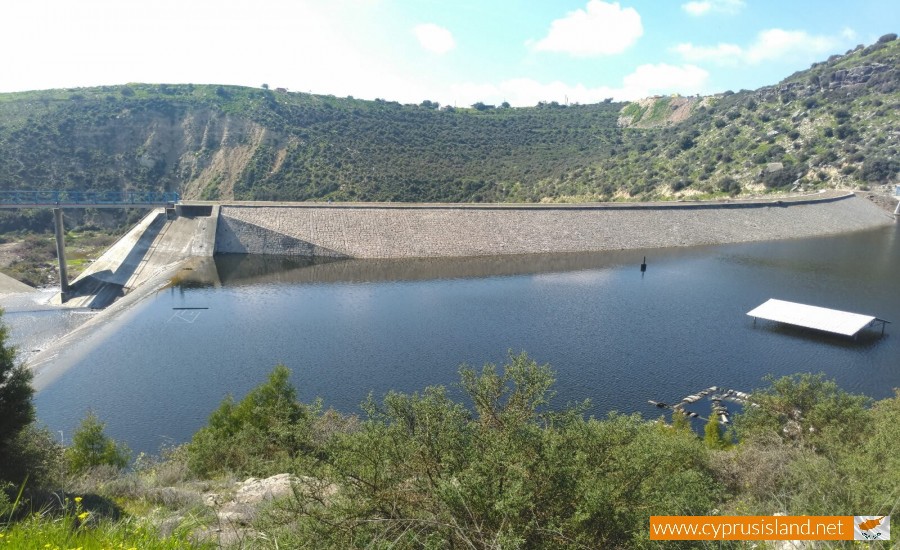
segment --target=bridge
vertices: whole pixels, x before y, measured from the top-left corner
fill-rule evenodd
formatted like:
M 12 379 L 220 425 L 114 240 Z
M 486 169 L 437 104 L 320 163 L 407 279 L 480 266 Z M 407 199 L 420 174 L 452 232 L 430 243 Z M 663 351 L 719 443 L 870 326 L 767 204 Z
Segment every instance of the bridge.
M 0 191 L 0 209 L 19 209 L 50 208 L 54 210 L 55 235 L 59 265 L 60 285 L 62 300 L 65 300 L 69 287 L 65 254 L 64 230 L 62 208 L 150 208 L 163 207 L 174 214 L 175 204 L 180 200 L 177 192 L 137 191 L 119 191 L 93 192 L 69 190 L 15 190 L 13 191 Z
M 0 191 L 0 209 L 41 208 L 133 208 L 156 207 L 173 207 L 180 199 L 179 194 L 175 192 L 137 191 L 120 191 L 92 192 L 68 190 L 18 190 L 14 191 Z

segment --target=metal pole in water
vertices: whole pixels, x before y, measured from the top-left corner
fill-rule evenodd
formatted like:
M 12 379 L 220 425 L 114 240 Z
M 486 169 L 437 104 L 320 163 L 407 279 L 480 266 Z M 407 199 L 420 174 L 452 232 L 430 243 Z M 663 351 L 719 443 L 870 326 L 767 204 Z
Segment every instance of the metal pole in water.
M 63 211 L 61 208 L 53 208 L 57 253 L 59 264 L 59 269 L 61 296 L 62 300 L 66 301 L 66 294 L 69 289 L 67 277 L 67 271 L 64 245 L 65 247 L 64 238 Z
M 642 264 L 640 266 L 640 270 L 643 274 L 645 272 L 647 267 L 646 260 L 646 256 L 644 256 Z

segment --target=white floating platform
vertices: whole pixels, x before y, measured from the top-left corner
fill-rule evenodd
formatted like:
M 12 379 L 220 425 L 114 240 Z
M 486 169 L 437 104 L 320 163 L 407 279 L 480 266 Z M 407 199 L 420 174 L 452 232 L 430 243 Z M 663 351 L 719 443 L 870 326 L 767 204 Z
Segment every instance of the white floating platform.
M 753 317 L 847 336 L 854 336 L 863 329 L 880 322 L 882 326 L 882 334 L 887 321 L 871 316 L 797 303 L 775 299 L 769 300 L 746 314 Z

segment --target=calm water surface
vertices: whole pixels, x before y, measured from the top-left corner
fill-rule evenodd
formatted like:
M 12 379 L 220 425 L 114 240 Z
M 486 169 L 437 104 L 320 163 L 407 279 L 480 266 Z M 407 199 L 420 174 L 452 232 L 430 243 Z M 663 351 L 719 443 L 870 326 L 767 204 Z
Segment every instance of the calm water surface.
M 139 304 L 111 328 L 82 344 L 85 349 L 60 360 L 72 363 L 35 396 L 39 419 L 67 438 L 89 408 L 107 422 L 107 432 L 139 451 L 156 452 L 163 443 L 187 441 L 228 392 L 240 398 L 281 362 L 291 368 L 302 401 L 322 397 L 326 406 L 353 413 L 370 392 L 379 397 L 391 389 L 410 392 L 435 384 L 454 385 L 460 364 L 503 363 L 508 351 L 526 351 L 540 363 L 551 363 L 558 375 L 556 404 L 591 399 L 593 415 L 601 416 L 612 410 L 658 415 L 646 400 L 672 401 L 712 385 L 748 390 L 762 386 L 764 375 L 823 371 L 846 389 L 882 399 L 900 384 L 900 249 L 895 226 L 882 230 L 826 238 L 698 248 L 618 252 L 601 254 L 453 260 L 353 261 L 313 264 L 287 258 L 221 257 L 205 270 L 184 273 L 184 281 Z M 751 320 L 745 313 L 771 297 L 874 315 L 894 321 L 885 338 L 864 337 L 857 342 Z M 645 254 L 649 268 L 643 276 L 637 268 Z

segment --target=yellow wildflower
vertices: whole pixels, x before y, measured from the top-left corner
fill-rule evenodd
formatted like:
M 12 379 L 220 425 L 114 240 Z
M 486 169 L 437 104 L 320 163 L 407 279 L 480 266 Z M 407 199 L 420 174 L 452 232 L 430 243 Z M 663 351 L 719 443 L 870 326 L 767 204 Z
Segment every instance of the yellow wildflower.
M 90 514 L 91 513 L 86 511 L 84 512 L 83 512 L 77 516 L 79 520 L 84 521 Z
M 74 498 L 74 500 L 76 504 L 80 504 L 81 503 L 83 499 L 81 496 L 78 496 Z

